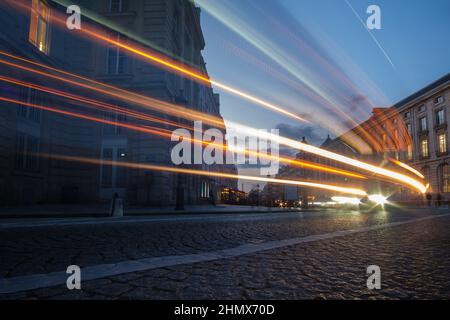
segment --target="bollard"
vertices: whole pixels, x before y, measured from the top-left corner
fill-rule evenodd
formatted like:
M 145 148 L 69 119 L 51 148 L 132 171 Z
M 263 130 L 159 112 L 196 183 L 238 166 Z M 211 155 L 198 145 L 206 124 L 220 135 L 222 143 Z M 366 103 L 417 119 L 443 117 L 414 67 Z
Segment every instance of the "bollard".
M 111 202 L 110 216 L 113 217 L 123 217 L 123 199 L 119 198 L 117 193 L 116 193 L 113 198 Z

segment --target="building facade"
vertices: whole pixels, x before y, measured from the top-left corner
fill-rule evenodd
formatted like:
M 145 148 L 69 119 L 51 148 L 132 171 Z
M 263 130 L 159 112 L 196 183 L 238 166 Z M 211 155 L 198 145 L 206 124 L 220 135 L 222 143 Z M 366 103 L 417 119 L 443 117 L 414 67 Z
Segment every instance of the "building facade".
M 436 197 L 439 193 L 443 199 L 450 200 L 450 159 L 448 139 L 449 139 L 448 125 L 450 121 L 450 73 L 390 107 L 373 109 L 371 117 L 362 123 L 338 137 L 333 139 L 329 137 L 319 147 L 353 159 L 356 159 L 411 176 L 429 185 L 427 192 Z M 370 194 L 383 194 L 395 201 L 423 203 L 424 195 L 417 191 L 390 180 L 334 160 L 299 151 L 296 156 L 297 160 L 320 164 L 326 167 L 338 169 L 370 178 L 368 179 L 325 171 L 311 170 L 291 165 L 282 167 L 277 178 L 295 178 L 302 181 L 323 182 L 328 184 L 364 189 Z M 320 189 L 304 187 L 297 187 L 298 200 L 306 199 L 310 202 L 326 202 L 339 193 Z M 285 203 L 288 199 L 286 190 L 295 188 L 268 184 L 264 190 L 265 198 Z M 425 176 L 422 178 L 404 167 L 399 166 L 400 161 Z M 291 198 L 295 192 L 289 192 Z
M 435 194 L 439 193 L 450 200 L 450 158 L 448 150 L 449 131 L 447 126 L 450 122 L 450 73 L 433 83 L 396 104 L 395 107 L 409 133 L 411 142 L 401 154 L 400 159 L 422 173 L 430 184 L 430 192 Z
M 394 161 L 400 161 L 420 172 L 424 177 L 423 182 L 430 185 L 427 192 L 435 195 L 439 194 L 446 199 L 450 199 L 450 158 L 448 150 L 448 124 L 450 120 L 449 108 L 450 90 L 450 73 L 406 98 L 389 108 L 376 108 L 369 119 L 341 136 L 334 139 L 327 139 L 321 147 L 325 149 L 391 169 L 413 176 L 420 180 L 421 178 L 399 166 Z M 384 193 L 399 201 L 421 200 L 423 195 L 406 187 L 381 180 L 359 181 L 342 176 L 332 176 L 322 172 L 319 178 L 336 184 L 345 183 L 350 184 L 355 187 L 361 187 L 372 193 Z M 355 169 L 329 159 L 317 158 L 316 161 L 323 164 L 354 171 Z M 365 147 L 352 143 L 356 140 L 365 142 Z M 331 194 L 325 192 L 318 192 L 325 198 Z M 362 175 L 368 173 L 361 171 Z
M 84 164 L 44 158 L 35 154 L 59 154 L 94 158 L 111 161 L 124 161 L 142 164 L 172 165 L 170 154 L 174 142 L 148 133 L 130 130 L 120 124 L 136 124 L 134 120 L 119 112 L 89 109 L 86 105 L 34 89 L 24 89 L 9 82 L 2 81 L 2 91 L 17 99 L 41 105 L 57 105 L 67 109 L 76 108 L 105 121 L 98 123 L 65 115 L 0 101 L 0 137 L 4 153 L 0 163 L 1 169 L 0 182 L 3 189 L 1 202 L 5 204 L 95 202 L 108 201 L 116 192 L 130 204 L 153 205 L 173 205 L 176 200 L 176 190 L 181 187 L 187 204 L 207 202 L 212 192 L 218 197 L 222 187 L 236 187 L 230 180 L 205 178 L 198 176 L 180 176 L 170 173 L 131 169 L 120 166 Z M 31 61 L 70 72 L 105 84 L 119 87 L 138 94 L 185 107 L 221 118 L 219 97 L 208 84 L 202 84 L 160 68 L 121 49 L 94 41 L 52 23 L 52 17 L 65 13 L 64 1 L 24 0 L 19 7 L 10 1 L 1 2 L 0 21 L 5 30 L 0 37 L 0 49 Z M 206 65 L 201 54 L 205 44 L 200 24 L 200 10 L 189 0 L 100 0 L 96 1 L 75 1 L 90 18 L 86 21 L 100 33 L 132 47 L 135 43 L 177 60 L 207 75 Z M 51 79 L 47 77 L 2 64 L 0 70 L 9 77 L 99 100 L 110 105 L 137 111 L 185 125 L 193 125 L 183 119 L 148 110 L 118 98 L 113 98 Z M 191 165 L 190 168 L 237 173 L 234 166 L 219 166 Z M 161 130 L 172 131 L 173 127 L 160 125 Z M 4 56 L 12 62 L 18 61 Z

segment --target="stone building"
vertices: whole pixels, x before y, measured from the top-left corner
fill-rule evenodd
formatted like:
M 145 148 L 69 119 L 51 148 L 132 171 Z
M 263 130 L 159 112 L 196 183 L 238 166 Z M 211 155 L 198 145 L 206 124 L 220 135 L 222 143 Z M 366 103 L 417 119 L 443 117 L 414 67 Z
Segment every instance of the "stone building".
M 106 201 L 117 193 L 129 203 L 148 205 L 174 205 L 176 198 L 176 188 L 182 186 L 186 204 L 205 203 L 212 192 L 219 196 L 221 186 L 235 187 L 230 180 L 202 178 L 198 176 L 182 176 L 161 172 L 130 169 L 118 166 L 98 166 L 37 157 L 33 155 L 51 153 L 147 164 L 171 165 L 170 152 L 173 142 L 145 133 L 133 131 L 111 123 L 135 123 L 122 114 L 89 109 L 88 114 L 108 120 L 109 124 L 100 124 L 31 108 L 13 106 L 9 103 L 0 102 L 0 137 L 3 151 L 0 161 L 1 203 L 93 202 Z M 133 56 L 121 49 L 103 44 L 52 24 L 51 14 L 65 13 L 64 1 L 31 0 L 22 2 L 29 10 L 19 10 L 9 0 L 1 3 L 0 22 L 5 31 L 0 36 L 0 50 L 40 63 L 64 70 L 143 95 L 220 117 L 219 97 L 213 91 L 210 85 L 198 83 Z M 99 32 L 130 46 L 138 43 L 198 70 L 207 76 L 207 70 L 201 52 L 205 45 L 200 23 L 200 9 L 188 0 L 105 0 L 91 1 L 82 0 L 70 2 L 80 6 L 90 19 L 82 20 L 96 27 Z M 0 68 L 1 73 L 9 77 L 31 82 L 99 100 L 103 102 L 132 110 L 137 107 L 118 99 L 113 99 L 62 83 L 2 64 Z M 86 106 L 32 89 L 24 90 L 10 83 L 1 82 L 2 91 L 13 97 L 38 104 L 58 105 L 69 109 L 75 107 L 85 110 Z M 235 166 L 214 166 L 196 165 L 195 169 L 235 172 Z M 173 117 L 169 120 L 190 125 L 186 120 Z M 168 119 L 163 113 L 155 116 Z M 161 126 L 166 131 L 174 128 Z
M 414 176 L 413 173 L 398 166 L 392 160 L 405 163 L 424 175 L 423 181 L 430 184 L 429 192 L 436 194 L 440 193 L 445 198 L 450 198 L 450 158 L 448 150 L 448 124 L 450 120 L 449 108 L 450 94 L 450 73 L 388 108 L 376 108 L 369 119 L 336 139 L 327 139 L 322 146 L 323 148 L 384 167 L 394 169 L 403 173 Z M 340 183 L 347 182 L 364 188 L 370 192 L 381 192 L 391 195 L 393 199 L 407 201 L 422 198 L 420 194 L 403 186 L 393 184 L 380 181 L 376 182 L 372 178 L 369 182 L 357 181 L 341 176 L 334 176 L 334 178 L 327 174 L 321 173 L 321 179 L 334 183 Z M 317 162 L 328 165 L 354 170 L 355 169 L 329 159 L 317 158 Z M 360 144 L 352 144 L 356 136 L 367 143 L 362 148 Z M 330 194 L 322 192 L 325 196 Z

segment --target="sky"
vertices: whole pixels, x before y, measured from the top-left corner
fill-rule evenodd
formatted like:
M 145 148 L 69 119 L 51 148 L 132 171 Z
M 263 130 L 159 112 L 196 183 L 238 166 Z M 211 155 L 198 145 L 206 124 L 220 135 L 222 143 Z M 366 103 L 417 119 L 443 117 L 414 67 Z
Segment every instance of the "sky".
M 211 78 L 244 91 L 306 118 L 309 122 L 305 123 L 267 109 L 216 88 L 221 97 L 221 112 L 226 122 L 232 121 L 263 129 L 279 128 L 281 134 L 300 140 L 303 135 L 313 144 L 320 144 L 328 134 L 336 136 L 369 117 L 373 107 L 385 107 L 395 103 L 450 72 L 450 0 L 372 0 L 195 0 L 196 4 L 202 8 L 201 22 L 206 44 L 203 54 Z M 381 29 L 368 31 L 364 22 L 371 15 L 365 12 L 370 4 L 379 6 L 381 13 Z

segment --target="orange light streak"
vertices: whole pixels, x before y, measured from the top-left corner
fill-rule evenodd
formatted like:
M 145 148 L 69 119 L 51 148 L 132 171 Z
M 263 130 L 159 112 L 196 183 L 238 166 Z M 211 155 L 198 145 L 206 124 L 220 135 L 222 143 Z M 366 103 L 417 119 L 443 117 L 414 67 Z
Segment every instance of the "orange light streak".
M 299 149 L 341 162 L 357 167 L 361 169 L 370 171 L 374 173 L 389 177 L 412 186 L 422 192 L 426 192 L 426 187 L 418 181 L 399 173 L 369 164 L 337 154 L 314 147 L 311 150 L 311 146 Z M 178 67 L 173 69 L 188 75 L 192 73 L 198 74 L 194 78 L 199 80 L 206 79 L 209 83 L 214 84 L 211 80 L 207 78 L 203 75 L 184 68 L 169 60 L 166 61 L 162 58 L 148 54 L 138 49 L 130 47 L 116 41 L 107 38 L 92 31 L 87 32 L 87 33 L 99 39 L 103 38 L 107 43 L 114 44 L 136 54 L 158 63 L 164 61 L 166 62 L 165 66 L 169 68 L 174 67 Z M 46 74 L 49 76 L 67 82 L 77 84 L 86 88 L 93 87 L 90 86 L 52 75 Z M 121 96 L 117 94 L 109 93 L 105 90 L 94 88 L 93 90 L 118 97 Z M 42 72 L 21 66 L 19 68 L 44 75 Z M 191 110 L 181 111 L 176 110 L 179 112 L 185 112 L 187 117 L 194 112 Z M 284 141 L 290 140 L 289 145 L 299 143 L 296 141 L 284 138 Z M 65 17 L 59 21 L 65 28 L 65 21 L 66 17 Z M 141 96 L 146 103 L 150 99 L 147 97 Z M 250 98 L 256 99 L 254 102 L 261 102 L 254 97 L 250 96 Z M 0 61 L 5 64 L 14 65 L 5 61 Z M 237 90 L 232 88 L 225 86 L 225 89 Z M 82 31 L 86 32 L 87 28 L 83 28 Z M 29 8 L 23 5 L 21 5 L 26 9 Z M 12 3 L 8 1 L 12 4 L 17 4 L 16 2 Z M 237 91 L 238 95 L 241 92 Z
M 243 132 L 247 132 L 247 134 L 254 134 L 259 137 L 276 141 L 280 144 L 287 146 L 333 160 L 367 171 L 398 181 L 414 188 L 422 193 L 425 193 L 427 189 L 425 185 L 419 181 L 401 173 L 387 169 L 339 154 L 304 143 L 269 133 L 260 131 L 237 124 L 231 124 L 232 127 Z
M 117 122 L 87 115 L 83 115 L 78 113 L 30 103 L 8 98 L 0 97 L 0 101 L 10 102 L 15 104 L 19 104 L 47 111 L 58 113 L 92 121 L 123 127 L 128 129 L 147 133 L 164 137 L 170 139 L 172 136 L 172 132 L 164 129 L 146 126 L 137 126 L 128 124 L 121 122 Z M 342 175 L 362 179 L 367 179 L 364 176 L 346 171 L 311 163 L 289 158 L 273 156 L 271 155 L 250 150 L 240 151 L 237 150 L 232 152 L 243 153 L 247 155 L 252 155 L 274 161 L 278 161 L 296 166 Z M 209 145 L 227 150 L 229 149 L 227 145 L 195 139 L 183 137 L 186 140 L 196 144 Z
M 417 170 L 408 165 L 404 163 L 394 159 L 390 159 L 390 161 L 394 163 L 407 170 L 408 170 L 413 173 L 420 177 L 420 178 L 425 179 L 425 176 Z
M 366 196 L 367 194 L 363 189 L 351 188 L 333 185 L 319 183 L 294 180 L 280 179 L 233 174 L 199 170 L 174 167 L 126 162 L 106 160 L 101 160 L 83 157 L 77 157 L 61 155 L 57 155 L 41 154 L 40 156 L 62 160 L 79 162 L 91 164 L 118 166 L 136 169 L 141 169 L 186 174 L 206 176 L 253 181 L 302 186 L 329 190 L 342 193 L 362 196 Z
M 0 63 L 23 70 L 67 83 L 79 86 L 83 88 L 95 91 L 105 95 L 111 96 L 121 100 L 126 100 L 157 111 L 160 112 L 178 117 L 182 116 L 187 119 L 194 120 L 201 120 L 215 126 L 223 128 L 225 127 L 222 119 L 214 116 L 204 114 L 191 109 L 189 109 L 152 98 L 141 95 L 121 89 L 105 85 L 105 87 L 117 89 L 118 92 L 111 91 L 94 86 L 61 77 L 56 75 L 31 68 L 18 64 L 0 59 Z
M 30 88 L 44 92 L 74 100 L 90 105 L 94 105 L 101 108 L 124 114 L 130 116 L 134 118 L 167 125 L 175 127 L 182 127 L 187 129 L 191 129 L 191 127 L 183 125 L 183 124 L 164 119 L 133 111 L 113 105 L 102 102 L 92 99 L 83 97 L 69 93 L 54 89 L 49 88 L 34 84 L 17 80 L 7 77 L 0 76 L 0 81 L 11 83 L 25 87 Z
M 271 135 L 267 138 L 273 139 L 281 144 L 296 148 L 308 152 L 347 164 L 374 173 L 396 180 L 411 186 L 423 193 L 426 192 L 426 187 L 420 182 L 402 174 L 373 165 L 365 163 L 361 161 L 350 158 L 325 150 L 312 146 L 300 143 L 300 142 L 290 139 L 273 135 Z M 0 59 L 0 62 L 17 68 L 32 72 L 77 85 L 85 88 L 94 90 L 108 95 L 108 94 L 119 98 L 124 96 L 115 93 L 71 80 L 40 71 L 3 60 Z M 196 119 L 192 117 L 195 112 L 185 110 L 181 110 L 188 118 L 196 120 Z M 242 132 L 249 131 L 254 131 L 253 129 L 239 124 L 238 127 Z M 216 117 L 206 117 L 202 116 L 201 120 L 208 122 Z M 262 133 L 256 132 L 256 136 L 261 136 Z M 169 110 L 163 110 L 159 109 L 159 111 L 171 111 Z M 152 107 L 148 104 L 145 105 Z M 151 99 L 156 101 L 156 99 Z
M 197 70 L 192 69 L 185 65 L 176 61 L 163 56 L 154 51 L 144 47 L 140 48 L 130 46 L 109 38 L 99 33 L 101 31 L 96 32 L 95 28 L 85 21 L 82 28 L 78 32 L 95 39 L 100 40 L 107 44 L 114 45 L 138 56 L 164 67 L 169 70 L 174 71 L 203 83 L 216 86 L 222 89 L 254 103 L 303 122 L 310 122 L 305 119 L 279 106 L 247 93 L 240 90 L 211 79 L 206 75 Z M 54 10 L 49 19 L 62 28 L 66 29 L 66 16 Z M 31 8 L 25 4 L 16 1 L 4 0 L 16 7 L 27 12 Z

